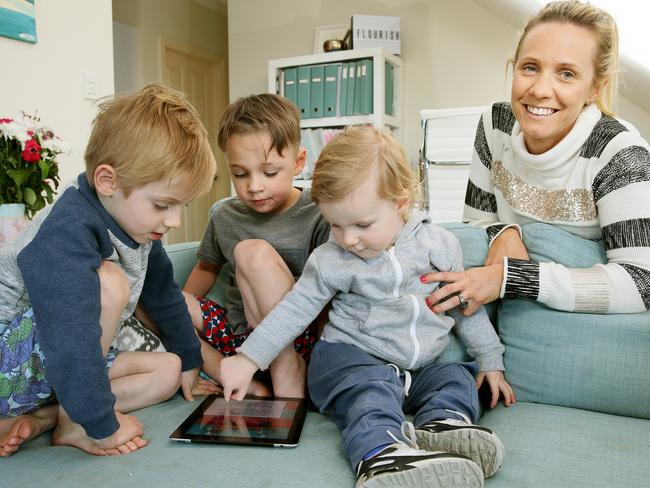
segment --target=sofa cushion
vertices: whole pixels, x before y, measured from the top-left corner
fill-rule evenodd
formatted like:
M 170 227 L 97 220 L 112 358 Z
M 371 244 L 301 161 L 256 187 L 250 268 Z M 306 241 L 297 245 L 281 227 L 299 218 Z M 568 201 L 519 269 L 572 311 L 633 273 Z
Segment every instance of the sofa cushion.
M 636 417 L 650 418 L 650 320 L 650 312 L 635 314 L 614 314 L 606 315 L 560 312 L 526 299 L 511 299 L 500 302 L 497 319 L 501 339 L 506 349 L 504 356 L 507 378 L 515 389 L 518 400 L 567 406 Z M 589 267 L 596 263 L 607 262 L 601 242 L 582 239 L 560 229 L 544 224 L 535 223 L 522 226 L 524 241 L 532 259 L 541 262 L 557 262 L 570 267 Z
M 647 460 L 650 453 L 650 421 L 549 405 L 518 402 L 507 409 L 501 405 L 489 412 L 481 419 L 480 424 L 492 429 L 501 439 L 505 447 L 505 457 L 501 469 L 485 483 L 486 488 L 563 488 L 586 487 L 593 488 L 638 487 L 647 486 L 650 478 L 650 465 Z

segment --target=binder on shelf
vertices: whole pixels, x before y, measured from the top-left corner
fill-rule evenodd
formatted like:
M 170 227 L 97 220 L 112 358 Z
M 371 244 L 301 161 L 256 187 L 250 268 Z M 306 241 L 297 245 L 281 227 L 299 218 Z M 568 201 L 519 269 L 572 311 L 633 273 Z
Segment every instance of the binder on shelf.
M 297 69 L 297 106 L 300 112 L 301 119 L 306 119 L 310 118 L 311 109 L 310 100 L 310 66 L 299 66 Z
M 339 107 L 338 116 L 344 116 L 348 115 L 347 110 L 347 104 L 348 82 L 348 71 L 349 63 L 345 62 L 347 63 L 342 63 L 341 67 L 339 83 L 339 94 L 338 92 Z
M 356 87 L 356 68 L 357 64 L 354 60 L 349 63 L 348 78 L 348 85 L 347 100 L 346 115 L 354 115 L 354 98 Z
M 286 68 L 284 71 L 284 96 L 292 102 L 298 107 L 297 94 L 297 68 Z
M 360 92 L 359 113 L 363 115 L 371 114 L 373 111 L 373 59 L 364 59 L 360 61 L 361 70 L 361 74 L 357 81 L 360 82 Z
M 310 95 L 310 104 L 311 108 L 310 113 L 310 118 L 318 118 L 323 117 L 324 78 L 324 65 L 316 65 L 311 66 Z
M 324 65 L 323 103 L 323 117 L 333 117 L 337 116 L 337 93 L 339 73 L 341 65 L 338 63 Z
M 362 72 L 363 60 L 356 61 L 355 78 L 354 101 L 353 106 L 352 115 L 361 115 L 361 111 L 362 87 L 363 83 L 361 78 Z
M 393 71 L 393 66 L 390 62 L 385 62 L 385 81 L 384 85 L 385 103 L 385 114 L 390 116 L 394 115 L 394 106 Z

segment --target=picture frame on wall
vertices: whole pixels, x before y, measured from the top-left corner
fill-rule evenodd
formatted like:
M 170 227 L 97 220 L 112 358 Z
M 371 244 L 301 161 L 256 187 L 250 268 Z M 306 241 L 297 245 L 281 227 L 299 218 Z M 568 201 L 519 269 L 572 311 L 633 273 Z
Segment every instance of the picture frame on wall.
M 35 18 L 35 11 L 34 0 L 2 0 L 0 3 L 0 36 L 2 36 L 24 42 L 33 43 L 37 42 Z
M 341 40 L 344 38 L 349 29 L 349 25 L 343 24 L 339 25 L 321 26 L 316 28 L 313 51 L 314 54 L 322 53 L 324 52 L 323 45 L 325 41 L 334 39 Z

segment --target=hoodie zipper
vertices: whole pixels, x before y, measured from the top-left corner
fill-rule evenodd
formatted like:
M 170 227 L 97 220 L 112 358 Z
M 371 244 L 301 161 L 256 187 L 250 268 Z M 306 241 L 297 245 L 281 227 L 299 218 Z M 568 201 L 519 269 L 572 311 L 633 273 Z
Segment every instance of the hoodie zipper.
M 416 333 L 416 326 L 420 311 L 418 302 L 415 296 L 410 295 L 410 297 L 413 307 L 412 317 L 409 326 L 409 333 L 414 344 L 414 351 L 412 359 L 407 369 L 412 369 L 416 364 L 420 354 L 420 345 Z M 399 296 L 399 287 L 403 278 L 403 271 L 401 265 L 395 255 L 394 246 L 387 250 L 387 253 L 395 271 L 395 281 L 393 289 L 393 297 L 398 298 Z

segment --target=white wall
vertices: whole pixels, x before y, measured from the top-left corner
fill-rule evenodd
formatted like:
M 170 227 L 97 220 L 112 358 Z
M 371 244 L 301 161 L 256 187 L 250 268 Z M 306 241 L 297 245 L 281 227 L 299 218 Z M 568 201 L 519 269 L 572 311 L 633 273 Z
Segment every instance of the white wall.
M 71 0 L 61 1 L 41 0 L 34 3 L 38 43 L 30 44 L 0 37 L 0 58 L 2 62 L 2 71 L 0 95 L 0 114 L 11 116 L 20 111 L 33 112 L 37 110 L 43 122 L 70 145 L 71 150 L 69 155 L 61 157 L 59 161 L 61 181 L 65 183 L 84 170 L 83 156 L 96 110 L 95 102 L 83 98 L 82 84 L 83 72 L 87 70 L 96 74 L 98 96 L 112 95 L 114 91 L 111 0 Z
M 228 5 L 229 52 L 230 66 L 230 100 L 266 90 L 267 60 L 312 53 L 315 27 L 349 23 L 352 14 L 388 15 L 401 17 L 402 39 L 402 58 L 404 62 L 403 120 L 404 124 L 403 141 L 412 159 L 417 157 L 420 133 L 419 109 L 487 105 L 495 101 L 509 99 L 509 83 L 506 79 L 506 61 L 512 54 L 519 32 L 504 20 L 471 0 L 326 0 L 231 0 Z M 650 138 L 650 115 L 628 100 L 623 99 L 619 111 L 622 117 L 636 124 L 645 136 Z

